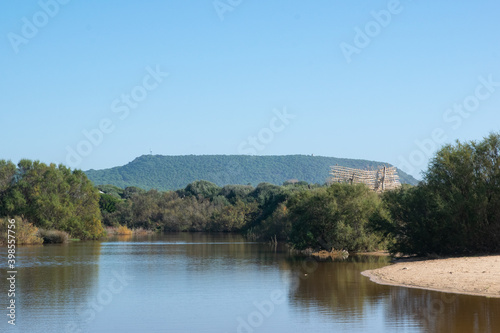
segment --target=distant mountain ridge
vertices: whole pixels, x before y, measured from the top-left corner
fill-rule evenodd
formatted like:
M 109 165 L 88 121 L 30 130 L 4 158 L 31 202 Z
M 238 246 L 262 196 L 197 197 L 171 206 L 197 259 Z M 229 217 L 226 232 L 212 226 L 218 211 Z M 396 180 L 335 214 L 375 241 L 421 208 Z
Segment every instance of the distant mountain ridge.
M 90 180 L 96 185 L 111 184 L 123 188 L 130 186 L 136 186 L 144 189 L 173 190 L 184 188 L 190 183 L 197 180 L 206 180 L 221 186 L 232 184 L 250 184 L 254 186 L 260 183 L 265 182 L 280 185 L 286 181 L 293 179 L 322 184 L 326 182 L 329 177 L 330 167 L 336 165 L 364 169 L 374 169 L 381 165 L 392 166 L 387 163 L 365 160 L 303 155 L 258 156 L 240 155 L 185 155 L 179 156 L 143 155 L 125 165 L 107 169 L 85 171 Z M 398 173 L 401 183 L 417 184 L 418 180 L 398 169 Z

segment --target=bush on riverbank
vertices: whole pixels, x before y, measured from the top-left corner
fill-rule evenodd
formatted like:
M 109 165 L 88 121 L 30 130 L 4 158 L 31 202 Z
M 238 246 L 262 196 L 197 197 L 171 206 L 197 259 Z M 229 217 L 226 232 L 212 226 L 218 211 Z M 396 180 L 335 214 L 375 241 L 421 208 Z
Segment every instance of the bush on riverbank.
M 132 234 L 132 230 L 130 230 L 127 226 L 123 226 L 121 225 L 116 228 L 116 234 L 119 235 L 130 235 Z
M 385 248 L 381 234 L 371 227 L 371 221 L 387 214 L 383 206 L 379 195 L 364 185 L 333 184 L 329 187 L 310 191 L 303 191 L 293 196 L 287 203 L 288 215 L 291 225 L 289 240 L 294 247 L 301 250 L 307 248 L 331 251 L 332 249 L 345 250 L 352 252 L 361 251 L 370 251 Z
M 9 241 L 8 235 L 9 225 L 15 225 L 15 228 L 10 229 L 16 233 L 11 232 L 11 236 L 16 236 L 15 237 L 15 245 L 35 245 L 43 243 L 43 238 L 40 237 L 38 233 L 39 232 L 38 228 L 24 219 L 16 215 L 13 219 L 7 218 L 0 218 L 0 245 L 5 245 L 9 244 L 8 239 Z M 9 223 L 14 219 L 15 223 Z M 14 239 L 11 237 L 10 240 Z
M 69 235 L 67 232 L 56 230 L 49 230 L 39 229 L 39 233 L 38 231 L 39 237 L 43 238 L 43 243 L 46 244 L 58 244 L 67 243 L 69 240 Z
M 430 162 L 428 171 L 424 175 L 424 180 L 419 186 L 412 188 L 405 188 L 385 193 L 384 200 L 391 214 L 391 218 L 383 227 L 387 233 L 393 235 L 396 241 L 390 249 L 393 253 L 398 252 L 421 255 L 440 254 L 498 253 L 500 249 L 500 134 L 492 134 L 480 142 L 467 142 L 444 146 Z
M 23 216 L 35 226 L 39 228 L 59 230 L 67 232 L 74 238 L 85 239 L 96 239 L 104 235 L 104 230 L 101 224 L 101 214 L 99 208 L 99 193 L 81 170 L 72 170 L 62 165 L 57 166 L 53 164 L 47 165 L 38 161 L 32 161 L 24 159 L 16 165 L 9 161 L 0 160 L 0 217 L 12 216 L 16 215 Z

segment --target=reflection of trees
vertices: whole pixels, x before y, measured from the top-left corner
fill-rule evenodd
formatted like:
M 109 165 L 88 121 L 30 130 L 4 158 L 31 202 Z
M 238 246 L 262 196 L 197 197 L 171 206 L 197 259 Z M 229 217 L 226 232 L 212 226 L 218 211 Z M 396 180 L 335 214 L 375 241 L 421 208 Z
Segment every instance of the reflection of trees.
M 97 278 L 100 247 L 100 242 L 87 242 L 79 244 L 59 245 L 51 245 L 21 248 L 19 252 L 20 261 L 18 267 L 18 285 L 19 291 L 16 295 L 19 303 L 24 304 L 24 311 L 28 312 L 30 308 L 48 308 L 56 305 L 60 307 L 73 302 L 84 300 L 89 293 L 89 289 L 93 288 Z
M 442 293 L 417 289 L 379 285 L 360 274 L 362 270 L 372 269 L 385 265 L 389 259 L 382 257 L 359 256 L 350 258 L 346 261 L 326 262 L 306 261 L 302 258 L 290 259 L 281 263 L 280 269 L 295 278 L 291 281 L 290 302 L 299 311 L 313 311 L 325 314 L 341 320 L 352 320 L 356 316 L 366 316 L 362 313 L 374 307 L 384 307 L 385 320 L 388 325 L 395 327 L 408 327 L 409 323 L 430 332 L 456 332 L 460 333 L 479 332 L 500 332 L 500 299 Z
M 21 306 L 20 312 L 26 317 L 43 313 L 51 316 L 63 310 L 71 313 L 78 324 L 82 319 L 75 312 L 80 305 L 85 305 L 89 298 L 95 299 L 99 292 L 98 274 L 101 250 L 105 259 L 101 259 L 101 269 L 110 269 L 125 262 L 140 266 L 146 277 L 150 271 L 162 270 L 166 295 L 175 295 L 177 284 L 169 286 L 170 276 L 177 275 L 172 281 L 179 281 L 179 275 L 183 276 L 185 287 L 202 293 L 208 284 L 221 290 L 220 294 L 230 298 L 223 290 L 231 278 L 233 283 L 231 291 L 245 288 L 247 282 L 261 279 L 264 273 L 275 274 L 277 266 L 290 283 L 289 304 L 295 311 L 320 313 L 335 320 L 352 321 L 369 316 L 372 310 L 383 314 L 387 326 L 406 328 L 412 326 L 421 327 L 422 331 L 439 332 L 498 332 L 500 325 L 500 299 L 489 299 L 482 297 L 458 296 L 421 290 L 384 286 L 373 283 L 359 272 L 383 266 L 388 262 L 388 257 L 355 256 L 343 261 L 323 261 L 291 255 L 283 249 L 273 251 L 271 247 L 244 242 L 240 235 L 223 234 L 180 233 L 163 236 L 144 236 L 143 241 L 136 244 L 122 240 L 124 244 L 89 243 L 19 248 L 18 289 L 17 300 Z M 202 274 L 206 280 L 198 280 L 199 276 L 188 271 L 205 271 L 210 274 Z M 106 286 L 110 279 L 101 277 L 101 286 Z M 55 313 L 48 313 L 43 309 L 50 309 Z
M 190 269 L 199 271 L 202 270 L 210 270 L 214 268 L 214 263 L 218 266 L 229 266 L 233 269 L 242 270 L 259 270 L 274 269 L 284 255 L 285 250 L 279 250 L 275 252 L 271 251 L 271 247 L 263 246 L 263 244 L 246 242 L 241 235 L 231 234 L 182 233 L 178 235 L 180 241 L 188 242 L 181 248 L 185 255 L 190 259 L 188 263 Z M 248 265 L 249 262 L 254 263 L 254 265 Z M 169 241 L 173 240 L 169 236 Z M 177 247 L 175 251 L 180 251 Z
M 131 234 L 128 234 L 124 235 L 115 235 L 111 237 L 107 237 L 109 238 L 106 240 L 113 242 L 122 242 L 133 241 L 135 236 L 136 235 Z
M 288 252 L 283 249 L 274 250 L 269 246 L 258 243 L 247 242 L 241 235 L 228 233 L 192 233 L 181 232 L 164 235 L 143 235 L 133 236 L 129 241 L 138 243 L 134 245 L 126 241 L 122 244 L 123 248 L 135 257 L 140 259 L 144 269 L 157 269 L 158 265 L 175 265 L 180 271 L 215 271 L 219 269 L 226 269 L 243 271 L 250 270 L 265 270 L 274 269 Z M 120 240 L 112 238 L 113 241 Z
M 479 332 L 500 332 L 500 299 L 472 296 L 451 294 L 408 288 L 392 288 L 390 293 L 391 297 L 387 313 L 387 319 L 393 322 L 402 321 L 409 317 L 419 322 L 427 331 L 434 332 L 456 332 L 460 333 Z
M 353 313 L 362 313 L 367 302 L 375 302 L 388 293 L 388 287 L 373 283 L 359 273 L 362 271 L 377 268 L 385 265 L 388 261 L 388 257 L 362 256 L 356 256 L 344 261 L 306 262 L 302 260 L 288 260 L 281 268 L 288 271 L 295 277 L 290 293 L 291 303 L 301 309 L 318 310 L 322 313 L 327 313 L 337 317 L 352 316 Z

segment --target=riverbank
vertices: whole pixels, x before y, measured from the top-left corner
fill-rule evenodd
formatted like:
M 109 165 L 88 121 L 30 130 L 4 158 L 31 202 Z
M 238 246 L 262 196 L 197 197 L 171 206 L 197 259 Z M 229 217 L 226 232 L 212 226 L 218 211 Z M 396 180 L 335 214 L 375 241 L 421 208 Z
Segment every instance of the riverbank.
M 494 255 L 490 256 L 466 257 L 428 260 L 414 259 L 400 259 L 394 264 L 373 270 L 362 271 L 362 275 L 369 277 L 371 281 L 379 284 L 424 289 L 438 291 L 500 298 L 500 255 Z

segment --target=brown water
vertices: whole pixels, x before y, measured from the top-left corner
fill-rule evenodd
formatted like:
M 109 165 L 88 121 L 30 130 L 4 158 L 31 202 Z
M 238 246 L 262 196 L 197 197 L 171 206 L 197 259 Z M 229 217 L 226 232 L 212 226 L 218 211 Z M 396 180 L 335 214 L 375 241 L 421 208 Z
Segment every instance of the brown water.
M 355 256 L 343 261 L 319 261 L 291 255 L 285 250 L 274 249 L 268 245 L 248 242 L 236 235 L 182 234 L 116 239 L 105 242 L 81 242 L 63 245 L 18 248 L 18 271 L 16 291 L 16 327 L 7 324 L 6 268 L 0 284 L 0 305 L 5 314 L 1 316 L 0 332 L 318 332 L 500 332 L 500 300 L 378 285 L 361 275 L 361 271 L 386 265 L 388 261 L 386 257 Z

